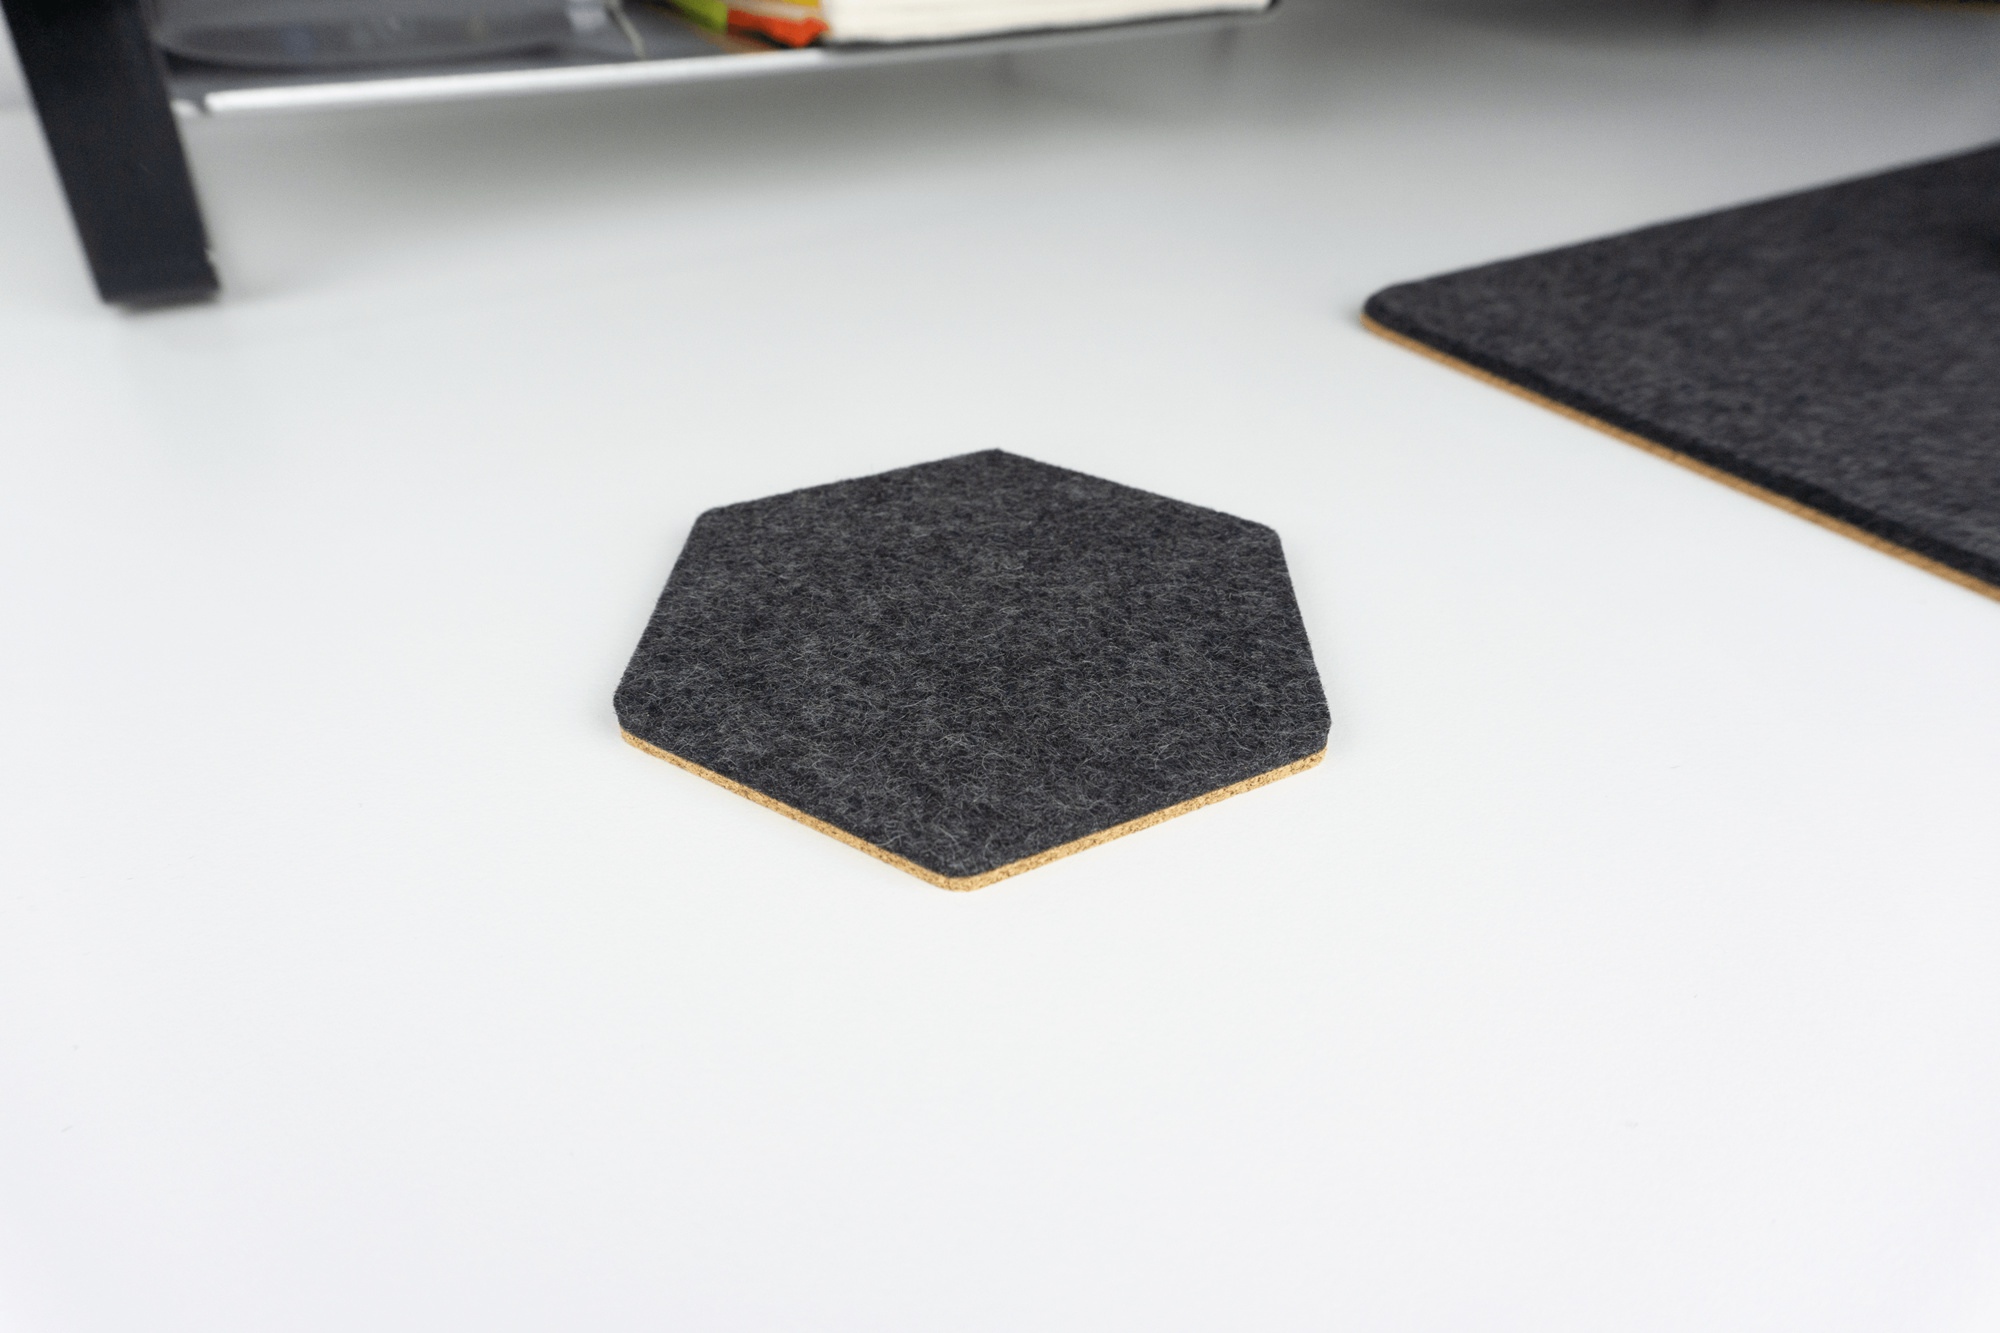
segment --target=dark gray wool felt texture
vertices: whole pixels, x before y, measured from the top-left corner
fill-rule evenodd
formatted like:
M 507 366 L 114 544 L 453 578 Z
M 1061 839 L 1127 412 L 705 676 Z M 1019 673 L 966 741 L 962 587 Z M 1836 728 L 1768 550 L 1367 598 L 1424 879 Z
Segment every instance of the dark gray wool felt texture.
M 614 699 L 626 732 L 947 877 L 974 876 L 1301 760 L 1325 748 L 1330 718 L 1276 532 L 1256 523 L 993 450 L 711 510 L 698 518 Z
M 1987 150 L 1386 290 L 1369 300 L 1366 313 L 1381 325 L 1533 392 L 1751 482 L 1986 583 L 2000 585 L 2000 148 Z

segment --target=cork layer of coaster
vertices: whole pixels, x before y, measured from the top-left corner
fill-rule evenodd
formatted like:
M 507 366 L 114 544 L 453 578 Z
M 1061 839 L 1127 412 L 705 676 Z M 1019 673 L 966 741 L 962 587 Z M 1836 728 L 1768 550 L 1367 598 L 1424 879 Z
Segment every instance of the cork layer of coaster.
M 1364 321 L 1375 331 L 1987 595 L 2000 594 L 2000 152 L 1987 150 L 1385 290 L 1369 300 Z
M 620 724 L 630 743 L 946 889 L 977 888 L 1313 766 L 1325 751 L 1330 719 L 1276 532 L 1261 525 L 994 450 L 709 511 L 698 519 L 615 697 Z

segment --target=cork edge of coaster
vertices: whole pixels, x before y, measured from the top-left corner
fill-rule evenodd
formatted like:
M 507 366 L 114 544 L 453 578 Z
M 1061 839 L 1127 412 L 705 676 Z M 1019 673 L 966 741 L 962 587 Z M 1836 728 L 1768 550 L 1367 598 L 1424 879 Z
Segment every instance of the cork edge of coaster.
M 1497 374 L 1451 356 L 1419 340 L 1388 328 L 1365 314 L 1360 317 L 1363 328 L 1389 342 L 1686 469 L 1990 599 L 2000 600 L 2000 588 L 1994 585 L 1708 463 L 1696 459 L 1649 438 L 1620 428 L 1578 409 L 1525 388 Z
M 629 745 L 830 837 L 936 887 L 959 892 L 976 890 L 1088 849 L 1315 767 L 1326 757 L 1327 749 L 1255 776 L 976 875 L 955 877 L 935 872 L 783 802 L 650 743 L 621 729 L 621 736 Z

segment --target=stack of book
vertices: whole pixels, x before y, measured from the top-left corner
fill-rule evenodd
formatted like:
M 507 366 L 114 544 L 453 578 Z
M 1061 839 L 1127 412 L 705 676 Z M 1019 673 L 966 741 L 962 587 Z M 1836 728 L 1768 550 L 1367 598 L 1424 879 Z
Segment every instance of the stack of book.
M 801 46 L 816 42 L 866 44 L 944 40 L 1013 32 L 1046 30 L 1212 13 L 1258 12 L 1269 8 L 1273 0 L 668 0 L 675 8 L 709 29 L 762 36 L 782 45 Z

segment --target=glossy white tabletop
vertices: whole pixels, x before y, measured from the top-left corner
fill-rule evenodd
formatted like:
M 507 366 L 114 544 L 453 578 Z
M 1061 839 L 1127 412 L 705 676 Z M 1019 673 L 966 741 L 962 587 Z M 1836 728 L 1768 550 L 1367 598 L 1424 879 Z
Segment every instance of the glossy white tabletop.
M 2000 20 L 1878 5 L 1736 0 L 1704 27 L 1671 4 L 1292 0 L 1237 42 L 1178 36 L 1025 59 L 503 103 L 194 123 L 185 128 L 230 291 L 214 306 L 133 317 L 95 305 L 33 122 L 0 109 L 0 1318 L 6 1333 L 685 1330 L 1980 1330 L 2000 1314 L 2000 606 L 1365 335 L 1355 312 L 1377 286 L 2000 138 Z M 609 695 L 693 517 L 705 507 L 994 445 L 1271 523 L 1283 534 L 1336 719 L 1321 768 L 972 895 L 947 895 L 620 744 Z

